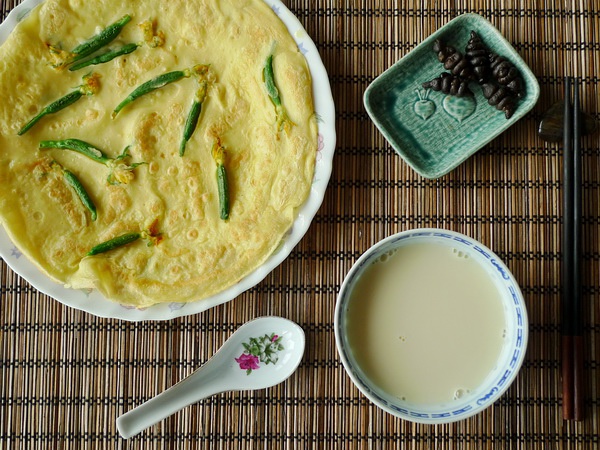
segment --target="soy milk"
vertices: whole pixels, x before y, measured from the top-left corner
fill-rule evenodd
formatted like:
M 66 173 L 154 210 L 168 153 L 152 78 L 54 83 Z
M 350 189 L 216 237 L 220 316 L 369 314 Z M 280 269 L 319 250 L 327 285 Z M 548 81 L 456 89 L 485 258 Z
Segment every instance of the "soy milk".
M 364 271 L 357 281 L 348 304 L 346 319 L 349 344 L 354 357 L 367 376 L 387 393 L 412 403 L 427 404 L 452 402 L 474 391 L 494 369 L 503 347 L 506 323 L 500 293 L 493 279 L 472 257 L 449 246 L 431 243 L 412 243 L 383 256 Z

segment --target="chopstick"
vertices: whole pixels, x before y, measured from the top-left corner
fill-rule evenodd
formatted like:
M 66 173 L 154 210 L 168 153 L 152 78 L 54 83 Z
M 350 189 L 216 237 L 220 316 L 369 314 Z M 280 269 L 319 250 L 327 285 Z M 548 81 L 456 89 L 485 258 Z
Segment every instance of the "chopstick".
M 564 116 L 563 137 L 564 141 L 563 148 L 563 219 L 562 242 L 562 318 L 561 358 L 562 362 L 562 403 L 563 419 L 568 420 L 573 419 L 573 392 L 574 388 L 573 375 L 573 320 L 571 296 L 573 292 L 573 273 L 572 268 L 573 244 L 572 240 L 573 230 L 573 205 L 571 198 L 573 187 L 573 140 L 571 90 L 571 79 L 566 77 L 564 85 Z
M 578 79 L 574 79 L 573 124 L 574 136 L 573 175 L 574 231 L 573 243 L 574 249 L 573 261 L 574 293 L 573 310 L 574 380 L 574 419 L 578 421 L 584 419 L 584 404 L 583 353 L 583 328 L 582 305 L 581 262 L 582 245 L 581 240 L 582 196 L 581 134 L 582 128 Z
M 582 420 L 584 415 L 583 368 L 583 329 L 581 307 L 582 302 L 580 273 L 581 253 L 581 218 L 582 212 L 581 189 L 581 132 L 579 86 L 577 78 L 572 81 L 568 76 L 565 80 L 564 146 L 563 168 L 564 172 L 563 205 L 563 232 L 562 239 L 563 245 L 562 268 L 562 372 L 563 416 L 565 420 Z M 571 103 L 571 85 L 573 85 L 573 103 Z

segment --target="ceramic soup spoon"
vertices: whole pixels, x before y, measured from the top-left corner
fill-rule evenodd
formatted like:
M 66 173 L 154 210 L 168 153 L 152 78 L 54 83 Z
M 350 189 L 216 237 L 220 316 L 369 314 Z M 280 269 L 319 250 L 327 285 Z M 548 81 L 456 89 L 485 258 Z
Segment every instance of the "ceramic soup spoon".
M 255 319 L 240 327 L 205 364 L 186 378 L 152 399 L 117 418 L 117 429 L 123 438 L 129 438 L 191 404 L 218 393 L 234 390 L 249 390 L 264 389 L 275 385 L 287 379 L 297 368 L 303 355 L 305 344 L 304 332 L 298 325 L 284 318 L 269 316 Z

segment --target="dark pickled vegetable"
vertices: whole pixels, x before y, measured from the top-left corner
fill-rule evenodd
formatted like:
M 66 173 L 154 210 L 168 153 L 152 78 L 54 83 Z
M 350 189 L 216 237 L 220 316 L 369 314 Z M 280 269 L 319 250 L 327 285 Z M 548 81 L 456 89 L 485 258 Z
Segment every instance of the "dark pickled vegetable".
M 509 60 L 501 56 L 494 53 L 490 53 L 489 56 L 492 74 L 494 78 L 500 85 L 504 86 L 517 96 L 519 98 L 523 98 L 525 95 L 525 87 L 520 72 L 514 64 Z
M 514 113 L 517 107 L 517 99 L 510 90 L 503 86 L 499 86 L 493 83 L 482 83 L 482 92 L 484 97 L 488 100 L 488 104 L 494 106 L 500 111 L 504 112 L 506 118 L 509 119 Z
M 475 31 L 471 31 L 470 38 L 465 49 L 465 56 L 471 65 L 472 66 L 473 76 L 478 82 L 482 83 L 487 79 L 490 73 L 490 61 L 488 56 L 489 50 Z
M 446 94 L 459 97 L 468 96 L 474 96 L 468 85 L 468 80 L 463 79 L 445 72 L 440 75 L 440 76 L 422 84 L 424 88 L 442 92 Z
M 445 69 L 450 71 L 453 75 L 468 79 L 472 77 L 472 66 L 461 52 L 457 50 L 452 46 L 447 45 L 439 39 L 436 39 L 433 46 L 433 50 L 437 53 L 438 60 L 443 64 Z

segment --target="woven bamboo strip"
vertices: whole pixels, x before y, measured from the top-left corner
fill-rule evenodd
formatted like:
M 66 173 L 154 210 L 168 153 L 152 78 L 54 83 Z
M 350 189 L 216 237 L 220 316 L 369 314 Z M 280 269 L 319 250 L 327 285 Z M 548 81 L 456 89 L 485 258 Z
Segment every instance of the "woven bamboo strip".
M 572 75 L 582 78 L 584 109 L 598 118 L 600 58 L 600 8 L 597 2 L 580 0 L 569 3 L 553 0 L 485 2 L 481 0 L 407 1 L 285 0 L 317 45 L 329 75 L 336 105 L 338 142 L 331 181 L 322 206 L 306 236 L 286 260 L 254 288 L 230 302 L 200 314 L 166 322 L 131 323 L 99 318 L 65 307 L 33 288 L 0 261 L 0 449 L 82 448 L 87 449 L 309 448 L 450 450 L 507 449 L 592 449 L 598 447 L 600 371 L 600 314 L 598 307 L 600 260 L 600 167 L 598 134 L 584 138 L 584 265 L 587 419 L 584 423 L 563 423 L 561 415 L 560 358 L 561 145 L 544 143 L 535 134 L 542 113 L 562 95 L 563 76 Z M 417 227 L 442 227 L 462 232 L 482 241 L 502 257 L 518 280 L 526 299 L 531 326 L 527 359 L 515 383 L 493 407 L 466 421 L 440 426 L 417 425 L 394 417 L 374 407 L 349 380 L 337 356 L 332 330 L 336 293 L 353 262 L 373 243 L 398 231 Z M 445 177 L 435 180 L 421 179 L 394 151 L 368 118 L 361 99 L 365 89 L 373 79 L 449 20 L 464 12 L 476 12 L 487 18 L 506 36 L 539 78 L 542 95 L 534 111 Z M 115 418 L 177 382 L 206 361 L 243 322 L 268 313 L 288 317 L 303 326 L 307 340 L 306 354 L 296 374 L 283 384 L 260 392 L 224 393 L 192 406 L 127 443 L 116 435 Z M 19 2 L 1 0 L 3 16 Z

